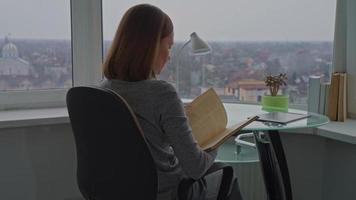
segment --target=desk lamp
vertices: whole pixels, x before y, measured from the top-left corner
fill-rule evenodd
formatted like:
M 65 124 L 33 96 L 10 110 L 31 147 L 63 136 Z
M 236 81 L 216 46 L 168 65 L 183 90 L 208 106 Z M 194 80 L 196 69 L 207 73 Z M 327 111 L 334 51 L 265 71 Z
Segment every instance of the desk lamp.
M 190 42 L 192 47 L 191 52 L 194 55 L 203 55 L 207 54 L 211 52 L 211 47 L 194 32 L 190 34 L 190 39 L 185 43 L 183 45 L 179 50 L 177 54 L 177 56 L 178 58 L 185 46 L 187 46 Z M 178 63 L 177 62 L 176 73 L 176 89 L 179 94 L 179 63 Z M 178 61 L 179 62 L 179 59 Z

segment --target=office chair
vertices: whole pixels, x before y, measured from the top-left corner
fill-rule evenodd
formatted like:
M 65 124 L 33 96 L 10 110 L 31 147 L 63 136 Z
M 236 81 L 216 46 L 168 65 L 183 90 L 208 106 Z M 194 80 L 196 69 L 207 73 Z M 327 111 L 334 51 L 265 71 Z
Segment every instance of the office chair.
M 129 199 L 136 199 L 155 200 L 157 197 L 157 170 L 152 156 L 150 152 L 142 130 L 131 108 L 121 96 L 108 89 L 81 86 L 69 89 L 66 98 L 69 116 L 74 136 L 77 154 L 77 181 L 81 194 L 88 200 L 109 200 L 120 197 L 129 197 Z M 233 171 L 232 167 L 221 163 L 215 163 L 206 173 L 206 175 L 222 169 L 223 174 L 218 199 L 226 199 L 228 196 L 233 177 Z M 184 179 L 179 186 L 179 199 L 183 200 L 187 198 L 187 192 L 195 180 L 191 179 Z
M 276 149 L 281 154 L 280 146 L 277 140 L 280 140 L 279 135 L 273 132 L 274 131 L 269 131 L 270 134 L 266 135 L 258 132 L 254 132 L 255 143 L 258 150 L 265 186 L 268 198 L 268 200 L 292 200 L 292 192 L 290 184 L 289 175 L 288 171 L 286 166 L 282 166 L 282 163 L 278 162 L 277 158 Z
M 281 155 L 283 151 L 281 142 L 277 131 L 269 130 L 267 134 L 263 132 L 259 131 L 254 131 L 251 133 L 246 133 L 240 134 L 236 137 L 235 141 L 238 146 L 246 146 L 254 148 L 258 148 L 257 149 L 259 155 L 263 178 L 268 200 L 292 200 L 292 192 L 289 175 L 288 168 L 284 162 L 280 162 L 281 158 L 278 158 L 279 155 L 285 157 L 284 153 Z M 241 139 L 245 138 L 252 138 L 253 136 L 255 143 L 249 142 Z

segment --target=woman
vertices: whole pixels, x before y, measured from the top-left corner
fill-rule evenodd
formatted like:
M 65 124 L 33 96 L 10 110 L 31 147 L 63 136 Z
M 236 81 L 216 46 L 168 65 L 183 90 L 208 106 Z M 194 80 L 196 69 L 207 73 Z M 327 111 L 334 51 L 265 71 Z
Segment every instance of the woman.
M 158 199 L 175 199 L 177 195 L 177 188 L 179 183 L 182 178 L 189 177 L 195 179 L 201 178 L 206 171 L 213 163 L 216 156 L 216 152 L 208 153 L 200 149 L 193 137 L 185 114 L 183 105 L 174 87 L 169 83 L 156 79 L 170 57 L 170 50 L 173 44 L 173 25 L 171 19 L 157 7 L 146 4 L 142 4 L 131 7 L 124 15 L 119 25 L 114 39 L 103 66 L 103 71 L 106 78 L 101 84 L 102 87 L 109 88 L 120 94 L 130 105 L 136 114 L 142 127 L 150 149 L 156 164 L 158 173 Z M 205 191 L 199 188 L 194 195 L 205 195 Z M 213 192 L 212 196 L 217 195 Z

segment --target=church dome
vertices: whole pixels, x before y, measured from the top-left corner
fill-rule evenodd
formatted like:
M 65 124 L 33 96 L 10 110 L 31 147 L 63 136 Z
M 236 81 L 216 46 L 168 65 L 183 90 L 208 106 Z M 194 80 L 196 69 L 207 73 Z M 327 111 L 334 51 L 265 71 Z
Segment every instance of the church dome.
M 2 56 L 3 58 L 10 57 L 18 57 L 18 50 L 15 44 L 14 44 L 10 42 L 6 44 L 5 44 L 2 49 Z

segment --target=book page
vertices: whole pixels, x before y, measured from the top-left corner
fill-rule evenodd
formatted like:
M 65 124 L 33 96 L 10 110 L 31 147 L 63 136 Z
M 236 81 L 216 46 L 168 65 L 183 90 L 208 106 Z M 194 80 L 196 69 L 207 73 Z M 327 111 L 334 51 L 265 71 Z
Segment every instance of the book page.
M 199 96 L 190 103 L 186 105 L 186 112 L 192 131 L 194 137 L 197 141 L 200 146 L 201 147 L 210 140 L 225 131 L 227 124 L 227 115 L 224 107 L 220 99 L 214 90 L 211 88 Z
M 231 127 L 227 128 L 222 132 L 221 133 L 216 135 L 212 138 L 201 145 L 201 148 L 208 151 L 212 150 L 216 148 L 226 141 L 230 136 L 236 133 L 249 124 L 259 118 L 257 117 L 259 116 L 255 116 L 251 118 L 250 118 L 245 121 L 239 123 Z

